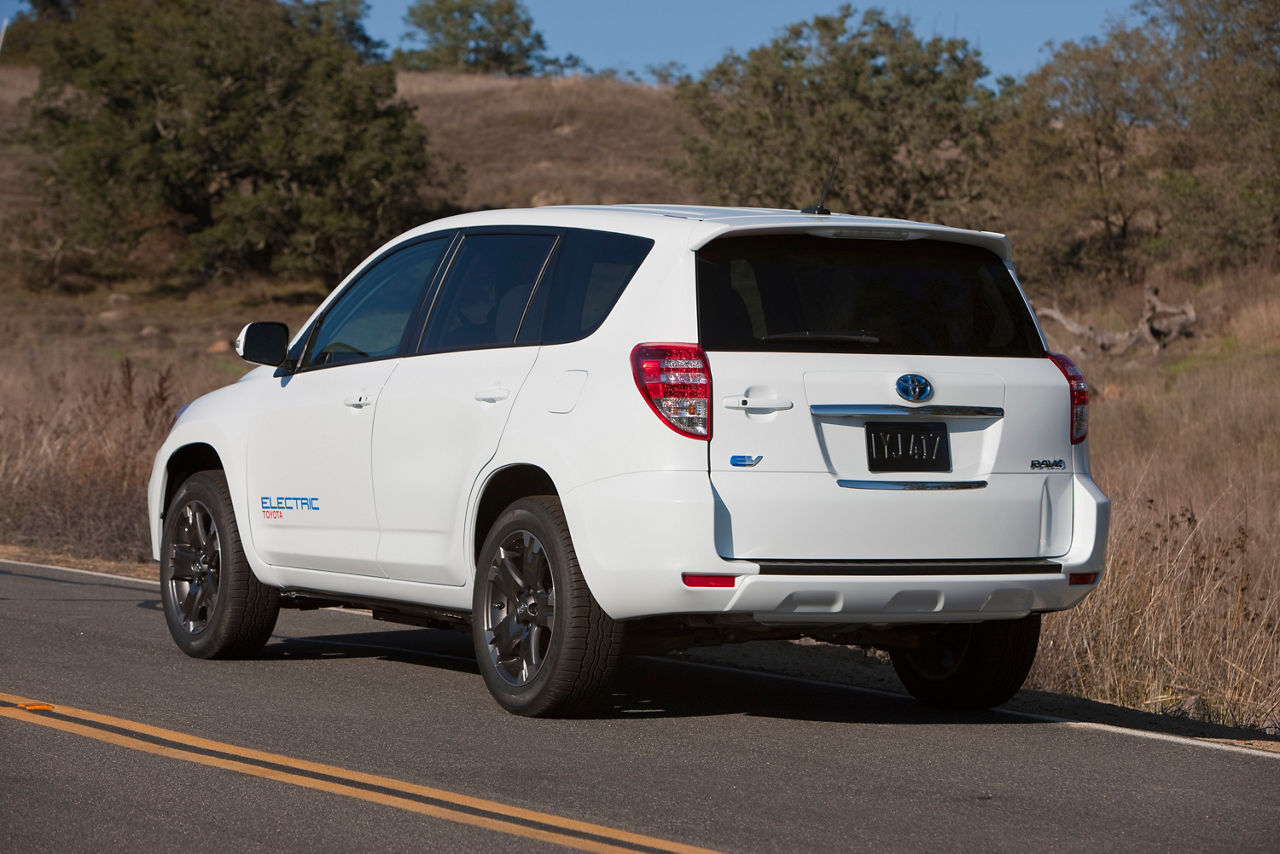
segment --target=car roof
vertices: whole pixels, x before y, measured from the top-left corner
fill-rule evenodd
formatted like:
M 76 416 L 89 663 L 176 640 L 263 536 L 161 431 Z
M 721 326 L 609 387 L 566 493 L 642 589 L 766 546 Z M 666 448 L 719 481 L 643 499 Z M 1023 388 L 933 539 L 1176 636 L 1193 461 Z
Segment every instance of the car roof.
M 670 237 L 674 232 L 686 235 L 690 248 L 696 250 L 712 240 L 733 233 L 782 233 L 800 231 L 829 237 L 854 236 L 874 239 L 905 240 L 927 238 L 977 245 L 992 251 L 1004 260 L 1012 258 L 1009 240 L 1001 234 L 905 220 L 842 214 L 811 214 L 798 211 L 765 208 L 640 204 L 553 206 L 482 211 L 458 215 L 424 225 L 413 233 L 424 233 L 449 228 L 501 225 L 531 225 L 589 228 L 638 234 L 655 238 Z

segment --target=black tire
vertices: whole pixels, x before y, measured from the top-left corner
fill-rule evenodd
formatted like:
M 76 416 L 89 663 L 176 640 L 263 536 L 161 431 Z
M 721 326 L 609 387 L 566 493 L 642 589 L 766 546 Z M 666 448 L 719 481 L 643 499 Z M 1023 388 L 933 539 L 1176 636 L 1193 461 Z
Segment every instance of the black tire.
M 513 502 L 497 519 L 479 552 L 472 615 L 473 640 L 481 674 L 494 699 L 508 711 L 525 716 L 553 717 L 582 713 L 592 707 L 616 672 L 622 643 L 622 629 L 598 605 L 583 579 L 559 500 L 553 496 L 533 496 Z
M 279 591 L 258 582 L 245 558 L 223 472 L 211 469 L 191 475 L 177 490 L 167 510 L 164 523 L 160 566 L 161 598 L 168 628 L 176 644 L 188 655 L 198 658 L 229 658 L 254 656 L 264 645 L 273 630 L 279 611 Z
M 1040 614 L 1032 614 L 1023 619 L 941 625 L 925 633 L 918 648 L 903 648 L 890 650 L 893 666 L 904 686 L 920 702 L 940 708 L 963 710 L 985 709 L 1005 703 L 1019 690 L 1031 668 L 1037 651 L 1041 622 Z

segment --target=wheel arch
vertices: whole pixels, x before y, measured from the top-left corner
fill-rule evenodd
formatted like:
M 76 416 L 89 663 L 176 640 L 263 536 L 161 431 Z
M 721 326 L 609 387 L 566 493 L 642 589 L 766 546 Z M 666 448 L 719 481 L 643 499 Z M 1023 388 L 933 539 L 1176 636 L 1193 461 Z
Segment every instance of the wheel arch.
M 203 442 L 196 442 L 179 447 L 171 454 L 166 462 L 165 484 L 160 513 L 162 519 L 179 487 L 188 477 L 197 472 L 207 470 L 225 470 L 225 466 L 219 454 L 213 446 Z
M 513 502 L 522 498 L 535 495 L 560 495 L 549 474 L 539 466 L 531 464 L 515 464 L 499 469 L 492 473 L 484 485 L 476 505 L 475 523 L 470 556 L 473 567 L 477 565 L 480 551 L 487 536 L 502 511 Z

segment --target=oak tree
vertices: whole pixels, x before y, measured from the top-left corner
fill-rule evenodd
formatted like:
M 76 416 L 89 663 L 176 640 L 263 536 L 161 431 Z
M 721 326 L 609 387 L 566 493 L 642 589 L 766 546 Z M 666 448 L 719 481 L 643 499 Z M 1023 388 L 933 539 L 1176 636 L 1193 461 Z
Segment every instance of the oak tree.
M 992 92 L 977 82 L 987 73 L 976 52 L 963 39 L 918 38 L 908 18 L 891 18 L 874 9 L 857 18 L 847 4 L 835 14 L 791 25 L 778 37 L 744 56 L 731 52 L 697 80 L 685 77 L 676 91 L 690 118 L 682 136 L 686 156 L 682 172 L 709 202 L 797 208 L 815 203 L 832 163 L 839 162 L 828 203 L 830 209 L 871 215 L 962 221 L 965 208 L 982 190 L 976 179 L 989 142 Z
M 180 270 L 192 282 L 239 270 L 338 275 L 373 245 L 426 216 L 419 191 L 439 178 L 422 129 L 409 105 L 395 98 L 393 71 L 387 65 L 366 63 L 351 43 L 350 16 L 298 2 L 283 4 L 268 0 L 101 0 L 77 5 L 71 20 L 50 25 L 37 56 L 44 58 L 26 139 L 50 157 L 41 216 L 26 229 L 29 252 L 47 258 L 46 274 L 76 266 L 93 275 L 120 275 L 153 269 Z
M 397 50 L 393 59 L 396 64 L 407 69 L 425 71 L 451 71 L 520 76 L 559 72 L 580 66 L 580 60 L 571 55 L 562 59 L 547 55 L 544 36 L 535 27 L 531 15 L 520 0 L 416 0 L 408 9 L 404 19 L 410 30 L 407 39 L 422 46 L 406 50 Z

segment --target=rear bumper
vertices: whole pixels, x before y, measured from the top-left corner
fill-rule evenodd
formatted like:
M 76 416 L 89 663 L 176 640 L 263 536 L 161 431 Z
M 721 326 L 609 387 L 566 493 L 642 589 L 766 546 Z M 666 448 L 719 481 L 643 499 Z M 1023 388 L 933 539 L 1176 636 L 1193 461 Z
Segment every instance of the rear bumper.
M 641 472 L 597 481 L 565 493 L 562 498 L 583 574 L 601 607 L 615 619 L 677 614 L 747 614 L 762 624 L 891 624 L 1011 619 L 1033 612 L 1064 610 L 1079 603 L 1102 579 L 1109 522 L 1109 501 L 1086 475 L 1072 477 L 1073 527 L 1069 550 L 1049 563 L 1030 558 L 1023 572 L 971 561 L 931 561 L 930 565 L 903 566 L 902 574 L 837 574 L 838 562 L 827 562 L 806 575 L 802 564 L 780 573 L 775 564 L 721 558 L 714 543 L 716 502 L 707 474 L 700 471 Z M 733 588 L 690 588 L 682 582 L 684 573 L 736 575 Z M 1094 584 L 1069 584 L 1072 573 L 1096 573 Z M 845 559 L 856 562 L 862 556 L 850 553 Z
M 893 624 L 1012 619 L 1037 611 L 1065 610 L 1082 600 L 1090 588 L 1084 585 L 1069 586 L 1066 575 L 1054 574 L 1014 576 L 895 576 L 874 578 L 818 576 L 744 576 L 724 612 L 750 614 L 761 624 L 816 624 L 833 623 Z

